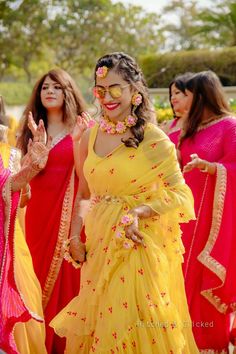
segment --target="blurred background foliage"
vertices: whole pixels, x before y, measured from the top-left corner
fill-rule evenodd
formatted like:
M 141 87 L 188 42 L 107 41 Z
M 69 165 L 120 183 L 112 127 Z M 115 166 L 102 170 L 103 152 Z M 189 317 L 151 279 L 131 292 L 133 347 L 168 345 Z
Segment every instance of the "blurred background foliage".
M 213 70 L 219 75 L 224 85 L 236 85 L 236 3 L 232 0 L 213 0 L 206 6 L 200 6 L 196 0 L 172 0 L 166 1 L 166 6 L 158 13 L 147 12 L 140 6 L 124 4 L 118 1 L 100 0 L 0 0 L 0 92 L 8 105 L 24 105 L 28 99 L 34 83 L 40 76 L 52 67 L 61 67 L 69 72 L 81 88 L 87 100 L 91 102 L 91 87 L 93 83 L 93 68 L 97 59 L 105 53 L 113 51 L 125 51 L 136 58 L 144 71 L 149 87 L 168 87 L 170 81 L 177 75 L 186 71 Z M 157 99 L 155 105 L 160 115 L 164 114 L 162 110 L 166 110 L 166 116 L 171 114 L 167 107 L 161 107 L 164 103 Z

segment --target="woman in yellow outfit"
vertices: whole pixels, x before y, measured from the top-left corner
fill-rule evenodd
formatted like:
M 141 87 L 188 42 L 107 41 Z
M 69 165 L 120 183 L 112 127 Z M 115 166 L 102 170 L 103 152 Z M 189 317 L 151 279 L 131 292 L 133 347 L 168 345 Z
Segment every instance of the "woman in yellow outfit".
M 66 354 L 107 353 L 168 354 L 191 354 L 198 353 L 192 333 L 191 322 L 188 311 L 184 288 L 181 266 L 183 249 L 179 224 L 194 218 L 193 203 L 191 192 L 184 182 L 177 160 L 174 146 L 163 132 L 149 121 L 152 114 L 145 84 L 142 73 L 133 59 L 124 53 L 111 53 L 99 59 L 96 66 L 94 94 L 99 100 L 103 113 L 99 123 L 82 135 L 79 148 L 79 158 L 75 161 L 81 180 L 74 209 L 70 243 L 67 247 L 67 257 L 75 266 L 86 258 L 82 268 L 82 277 L 80 294 L 71 301 L 54 319 L 51 324 L 59 335 L 66 337 Z M 90 207 L 85 217 L 86 245 L 82 244 L 78 235 L 81 228 L 81 221 L 78 217 L 80 200 L 90 197 Z
M 26 322 L 19 322 L 14 325 L 14 340 L 17 350 L 20 354 L 42 354 L 46 353 L 45 342 L 45 332 L 42 307 L 41 289 L 33 269 L 32 259 L 21 227 L 17 216 L 15 224 L 13 248 L 14 246 L 14 267 L 14 280 L 16 284 L 17 291 L 20 295 L 25 307 L 30 315 L 30 319 Z M 5 138 L 7 135 L 7 127 L 3 125 L 0 125 L 0 135 L 3 139 L 0 139 L 0 159 L 5 169 L 9 170 L 12 175 L 19 171 L 20 167 L 20 153 L 17 149 L 10 147 Z M 6 301 L 6 307 L 7 305 L 7 299 L 2 298 L 2 302 Z M 11 349 L 8 349 L 10 353 L 15 352 Z M 7 341 L 1 338 L 6 345 Z

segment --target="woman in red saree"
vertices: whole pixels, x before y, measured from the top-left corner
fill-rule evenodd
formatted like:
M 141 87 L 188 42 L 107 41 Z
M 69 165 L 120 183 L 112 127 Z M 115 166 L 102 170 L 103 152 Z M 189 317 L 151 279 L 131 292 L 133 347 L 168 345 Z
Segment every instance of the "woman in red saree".
M 1 300 L 0 305 L 0 349 L 9 354 L 14 354 L 19 353 L 24 354 L 35 353 L 42 354 L 46 353 L 44 329 L 40 287 L 33 270 L 32 261 L 22 232 L 19 226 L 17 216 L 17 212 L 20 196 L 20 190 L 26 187 L 27 183 L 46 165 L 49 148 L 40 142 L 32 144 L 27 155 L 24 166 L 17 173 L 16 170 L 19 162 L 17 151 L 9 146 L 6 142 L 0 141 L 0 296 Z M 0 132 L 2 127 L 7 128 L 0 125 Z
M 30 249 L 36 274 L 42 287 L 42 297 L 46 327 L 46 342 L 48 353 L 64 353 L 64 341 L 55 335 L 52 329 L 47 326 L 50 321 L 79 291 L 80 279 L 80 273 L 63 259 L 64 253 L 63 243 L 68 238 L 71 220 L 71 213 L 74 197 L 78 182 L 74 170 L 72 130 L 74 126 L 78 115 L 84 111 L 85 106 L 81 94 L 69 74 L 59 68 L 48 72 L 35 85 L 30 101 L 23 114 L 24 120 L 21 136 L 18 143 L 25 153 L 28 140 L 31 134 L 27 124 L 27 119 L 30 115 L 31 125 L 38 124 L 40 118 L 43 119 L 47 132 L 53 139 L 47 164 L 43 171 L 31 181 L 31 197 L 27 203 L 26 220 L 26 239 Z M 74 140 L 78 137 L 74 131 Z
M 193 323 L 193 330 L 199 350 L 203 353 L 227 353 L 230 340 L 230 313 L 236 310 L 236 274 L 235 270 L 236 248 L 236 211 L 234 207 L 236 196 L 236 119 L 229 112 L 229 108 L 224 96 L 222 87 L 218 78 L 212 71 L 197 73 L 185 83 L 185 88 L 181 90 L 177 80 L 172 83 L 170 89 L 170 98 L 174 111 L 182 112 L 182 129 L 178 127 L 175 120 L 169 132 L 170 139 L 176 144 L 185 179 L 193 193 L 195 201 L 196 220 L 182 226 L 183 238 L 185 249 L 185 262 L 183 266 L 186 290 L 190 312 Z

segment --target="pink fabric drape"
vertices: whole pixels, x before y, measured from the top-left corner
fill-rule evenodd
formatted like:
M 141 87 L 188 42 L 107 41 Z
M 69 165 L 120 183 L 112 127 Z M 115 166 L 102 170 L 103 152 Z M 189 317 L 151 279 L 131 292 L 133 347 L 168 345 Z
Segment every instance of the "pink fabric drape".
M 0 155 L 0 300 L 0 348 L 9 354 L 13 354 L 18 353 L 13 336 L 13 330 L 16 323 L 28 321 L 32 317 L 23 303 L 21 296 L 17 288 L 14 276 L 14 229 L 16 214 L 19 198 L 19 192 L 11 193 L 9 182 L 10 172 L 6 169 L 4 169 L 1 157 Z
M 182 165 L 186 165 L 190 160 L 190 154 L 197 153 L 203 159 L 217 163 L 217 172 L 213 177 L 196 169 L 184 175 L 186 181 L 193 193 L 195 201 L 195 210 L 198 220 L 182 225 L 183 241 L 185 248 L 185 261 L 183 267 L 186 290 L 190 312 L 193 322 L 193 329 L 196 341 L 200 349 L 227 350 L 229 342 L 229 313 L 236 310 L 236 270 L 235 266 L 236 252 L 236 208 L 234 207 L 236 198 L 236 119 L 228 116 L 199 129 L 193 138 L 185 140 L 180 149 L 181 153 Z M 168 135 L 172 141 L 177 144 L 180 132 L 174 130 Z

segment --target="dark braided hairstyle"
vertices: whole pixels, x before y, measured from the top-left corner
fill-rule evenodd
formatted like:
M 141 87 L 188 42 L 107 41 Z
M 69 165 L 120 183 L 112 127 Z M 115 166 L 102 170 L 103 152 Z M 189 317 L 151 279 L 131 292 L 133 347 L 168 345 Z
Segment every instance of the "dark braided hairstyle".
M 137 107 L 132 106 L 132 113 L 136 115 L 138 119 L 136 125 L 130 128 L 133 137 L 121 141 L 128 147 L 132 147 L 137 148 L 144 137 L 144 131 L 146 123 L 151 120 L 150 114 L 152 106 L 149 97 L 147 85 L 142 72 L 138 65 L 134 59 L 128 55 L 122 52 L 112 52 L 114 53 L 107 54 L 99 59 L 96 64 L 94 77 L 96 82 L 96 72 L 99 67 L 105 66 L 109 69 L 113 69 L 117 74 L 121 75 L 123 79 L 129 83 L 132 87 L 142 95 L 142 103 Z

